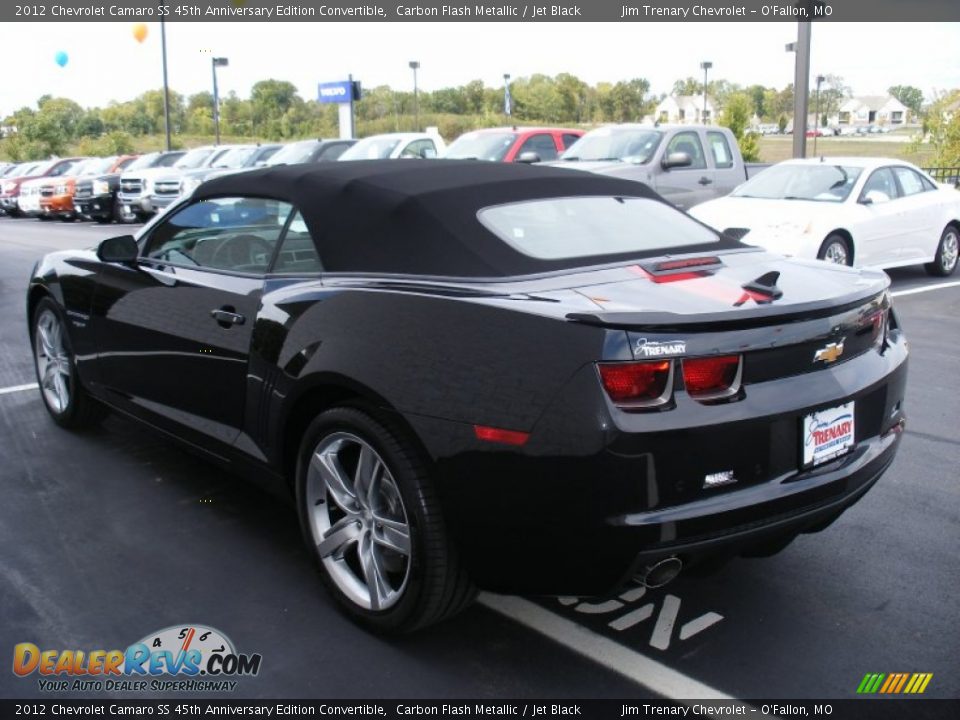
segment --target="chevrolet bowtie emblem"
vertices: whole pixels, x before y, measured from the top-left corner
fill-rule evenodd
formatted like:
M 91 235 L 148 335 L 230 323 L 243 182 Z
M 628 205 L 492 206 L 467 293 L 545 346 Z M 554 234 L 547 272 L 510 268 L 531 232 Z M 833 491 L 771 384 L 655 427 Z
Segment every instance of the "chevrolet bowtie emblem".
M 838 343 L 830 343 L 823 348 L 816 351 L 812 362 L 822 361 L 826 363 L 833 363 L 843 354 L 844 348 L 844 343 L 842 340 Z

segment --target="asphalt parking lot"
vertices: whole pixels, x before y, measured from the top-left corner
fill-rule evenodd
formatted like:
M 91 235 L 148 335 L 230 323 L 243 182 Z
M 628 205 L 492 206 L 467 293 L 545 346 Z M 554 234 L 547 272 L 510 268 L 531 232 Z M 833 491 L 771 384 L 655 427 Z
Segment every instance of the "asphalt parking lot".
M 0 548 L 0 652 L 26 640 L 45 648 L 121 648 L 171 624 L 200 623 L 223 630 L 241 651 L 263 654 L 262 672 L 240 682 L 234 696 L 270 698 L 632 698 L 729 696 L 739 698 L 851 698 L 866 672 L 933 672 L 926 697 L 959 698 L 958 649 L 960 642 L 960 483 L 958 477 L 960 410 L 960 282 L 930 279 L 919 269 L 893 271 L 896 307 L 911 344 L 907 431 L 894 466 L 864 498 L 823 534 L 803 536 L 776 558 L 733 561 L 712 577 L 682 577 L 660 591 L 633 589 L 608 602 L 482 596 L 479 603 L 458 618 L 408 638 L 387 642 L 345 621 L 329 599 L 301 544 L 294 513 L 287 505 L 121 418 L 111 416 L 98 431 L 73 435 L 50 422 L 36 390 L 24 311 L 26 282 L 33 262 L 50 250 L 83 247 L 130 229 L 4 218 L 0 218 L 0 374 Z M 0 671 L 0 697 L 41 697 L 36 680 Z M 130 692 L 98 693 L 97 697 L 131 697 Z

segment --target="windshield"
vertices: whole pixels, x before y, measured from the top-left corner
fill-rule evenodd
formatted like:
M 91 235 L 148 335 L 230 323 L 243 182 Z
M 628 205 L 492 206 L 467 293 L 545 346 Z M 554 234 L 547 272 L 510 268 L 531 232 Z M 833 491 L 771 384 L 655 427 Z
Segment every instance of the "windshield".
M 195 169 L 201 167 L 213 151 L 213 148 L 197 148 L 188 152 L 173 164 L 173 167 L 181 169 Z
M 268 165 L 297 164 L 307 162 L 315 149 L 320 144 L 315 141 L 304 141 L 286 145 L 279 150 L 265 162 Z
M 212 167 L 219 168 L 227 168 L 234 169 L 243 167 L 248 160 L 257 150 L 257 146 L 247 146 L 245 147 L 238 147 L 228 151 L 220 156 L 213 162 Z
M 600 128 L 586 134 L 572 145 L 560 156 L 563 161 L 576 161 L 616 160 L 640 164 L 648 162 L 655 152 L 663 135 L 659 131 L 615 128 Z
M 831 202 L 843 202 L 850 194 L 857 179 L 864 169 L 857 167 L 833 165 L 822 164 L 784 164 L 768 168 L 736 189 L 732 194 L 733 197 L 816 201 Z
M 77 167 L 86 161 L 86 159 L 77 159 L 64 162 L 59 160 L 62 164 L 55 166 L 49 174 L 50 177 L 59 177 L 72 174 L 73 169 Z
M 344 152 L 339 158 L 339 160 L 386 159 L 389 158 L 392 152 L 401 141 L 401 138 L 391 137 L 374 136 L 360 141 Z
M 110 157 L 108 158 L 93 158 L 83 163 L 76 168 L 72 173 L 78 176 L 105 173 L 112 165 L 116 161 L 116 157 Z
M 143 155 L 136 159 L 126 167 L 126 170 L 134 170 L 152 167 L 160 156 L 160 153 L 155 152 Z
M 473 159 L 502 162 L 517 137 L 516 133 L 506 131 L 504 132 L 475 132 L 464 134 L 450 145 L 444 157 L 451 159 Z
M 661 202 L 640 198 L 599 196 L 558 198 L 520 202 L 486 208 L 478 212 L 478 219 L 498 237 L 523 254 L 543 261 L 605 255 L 648 254 L 652 251 L 719 243 L 718 234 Z

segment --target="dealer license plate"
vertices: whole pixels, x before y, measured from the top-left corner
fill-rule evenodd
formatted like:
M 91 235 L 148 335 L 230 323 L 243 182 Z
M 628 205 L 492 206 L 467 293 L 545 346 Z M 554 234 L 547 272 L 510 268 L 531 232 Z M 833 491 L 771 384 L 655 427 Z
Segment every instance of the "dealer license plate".
M 855 424 L 854 401 L 843 405 L 814 412 L 804 417 L 802 438 L 803 452 L 803 465 L 807 467 L 816 466 L 844 454 L 854 446 Z
M 129 215 L 133 212 L 130 205 L 124 205 L 123 208 L 124 214 Z

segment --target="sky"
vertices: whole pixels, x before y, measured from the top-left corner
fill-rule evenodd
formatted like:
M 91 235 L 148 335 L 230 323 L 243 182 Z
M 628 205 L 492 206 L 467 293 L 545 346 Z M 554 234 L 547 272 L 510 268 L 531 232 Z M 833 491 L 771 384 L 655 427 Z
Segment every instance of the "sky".
M 647 77 L 654 93 L 668 93 L 675 79 L 700 75 L 700 60 L 712 61 L 711 76 L 743 85 L 756 84 L 781 88 L 793 81 L 793 55 L 783 48 L 796 37 L 796 23 L 443 23 L 289 23 L 167 23 L 169 87 L 187 95 L 212 88 L 210 57 L 227 56 L 230 65 L 217 71 L 222 96 L 232 91 L 245 98 L 254 82 L 270 78 L 292 81 L 305 99 L 316 98 L 316 83 L 345 79 L 350 72 L 367 87 L 386 84 L 398 89 L 412 89 L 411 59 L 420 61 L 419 87 L 428 91 L 481 79 L 488 86 L 502 86 L 504 72 L 518 76 L 569 72 L 589 83 Z M 160 23 L 148 23 L 148 38 L 139 44 L 133 36 L 133 22 L 83 23 L 3 23 L 0 27 L 0 53 L 7 71 L 0 89 L 0 118 L 46 94 L 69 97 L 87 108 L 130 99 L 148 89 L 162 87 Z M 884 94 L 891 85 L 906 84 L 921 88 L 928 100 L 944 89 L 960 87 L 960 23 L 814 23 L 810 74 L 839 74 L 856 95 Z M 67 65 L 59 68 L 54 59 L 59 50 L 68 53 Z

